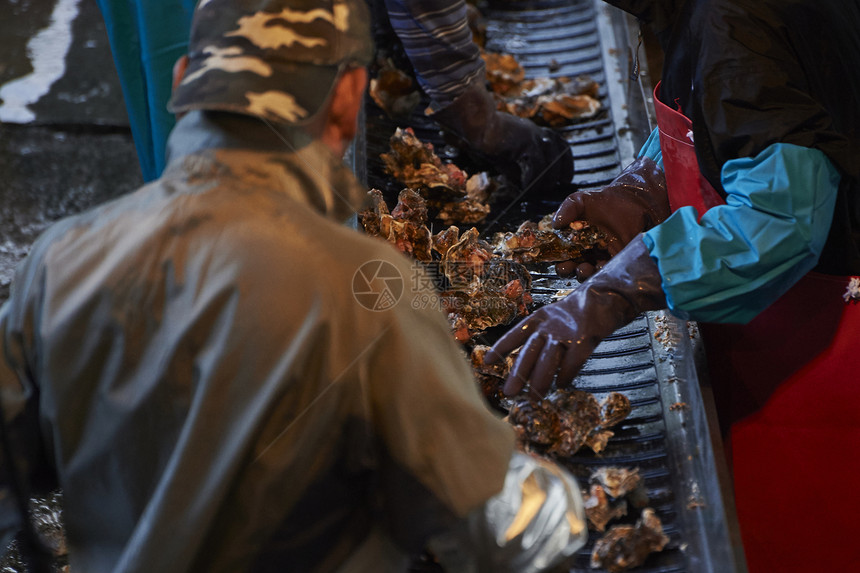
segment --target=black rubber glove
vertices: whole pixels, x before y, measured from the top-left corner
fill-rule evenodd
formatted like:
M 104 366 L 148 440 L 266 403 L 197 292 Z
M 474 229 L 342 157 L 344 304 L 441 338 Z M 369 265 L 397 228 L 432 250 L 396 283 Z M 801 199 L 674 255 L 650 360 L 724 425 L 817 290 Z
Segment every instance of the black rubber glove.
M 442 127 L 462 140 L 469 150 L 491 164 L 522 190 L 552 188 L 570 185 L 573 175 L 573 158 L 569 143 L 559 134 L 551 129 L 540 127 L 530 121 L 498 110 L 493 96 L 481 82 L 473 82 L 454 102 L 429 116 Z
M 543 307 L 524 319 L 497 341 L 484 357 L 485 364 L 490 365 L 500 362 L 508 353 L 523 346 L 504 386 L 506 395 L 515 395 L 528 383 L 532 393 L 541 396 L 545 395 L 557 373 L 556 383 L 559 388 L 568 386 L 596 347 L 603 339 L 645 311 L 666 308 L 666 302 L 657 265 L 651 258 L 642 239 L 639 235 L 608 262 L 606 266 L 562 300 Z
M 579 191 L 568 196 L 554 215 L 553 226 L 557 229 L 563 229 L 573 221 L 584 220 L 606 233 L 609 254 L 614 256 L 638 234 L 648 230 L 666 219 L 670 213 L 665 177 L 662 169 L 649 157 L 641 157 L 630 164 L 610 183 L 601 189 L 594 191 Z M 588 263 L 576 266 L 570 261 L 556 264 L 556 272 L 561 276 L 570 276 L 575 271 L 579 280 L 584 280 L 595 271 Z

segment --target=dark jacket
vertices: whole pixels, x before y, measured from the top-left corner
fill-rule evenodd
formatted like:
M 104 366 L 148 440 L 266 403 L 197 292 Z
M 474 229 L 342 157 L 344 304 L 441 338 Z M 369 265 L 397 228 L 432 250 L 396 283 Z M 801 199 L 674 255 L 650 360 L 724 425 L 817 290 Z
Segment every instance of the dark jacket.
M 816 270 L 834 274 L 860 274 L 860 32 L 860 0 L 605 0 L 639 18 L 654 31 L 664 51 L 665 60 L 662 74 L 661 100 L 672 107 L 677 103 L 692 121 L 700 170 L 717 191 L 722 193 L 720 170 L 727 160 L 754 156 L 771 144 L 782 142 L 818 149 L 826 154 L 843 176 L 829 238 Z

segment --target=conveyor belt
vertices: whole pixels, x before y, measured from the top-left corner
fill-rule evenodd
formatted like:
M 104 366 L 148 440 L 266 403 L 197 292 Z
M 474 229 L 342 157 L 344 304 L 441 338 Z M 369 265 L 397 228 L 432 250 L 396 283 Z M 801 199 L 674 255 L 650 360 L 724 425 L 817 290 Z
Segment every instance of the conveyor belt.
M 733 520 L 726 517 L 724 494 L 716 475 L 723 469 L 714 456 L 708 421 L 695 367 L 695 329 L 665 313 L 643 315 L 605 340 L 586 364 L 575 383 L 577 387 L 593 392 L 599 400 L 614 390 L 629 396 L 633 409 L 600 456 L 583 450 L 564 462 L 584 486 L 593 468 L 603 465 L 637 467 L 644 478 L 649 498 L 671 540 L 666 550 L 652 555 L 637 571 L 656 573 L 712 571 L 718 573 L 744 571 Z M 574 184 L 581 189 L 595 189 L 607 184 L 628 163 L 648 132 L 648 112 L 638 84 L 627 80 L 626 17 L 598 0 L 501 1 L 481 8 L 487 20 L 487 50 L 514 54 L 525 69 L 527 77 L 587 75 L 599 83 L 603 111 L 596 117 L 559 129 L 571 144 L 575 162 Z M 388 139 L 396 126 L 412 126 L 419 138 L 442 150 L 445 145 L 435 124 L 418 111 L 406 122 L 394 123 L 367 98 L 365 144 L 356 154 L 365 158 L 367 185 L 381 189 L 392 206 L 402 186 L 383 173 L 379 153 L 388 150 Z M 525 219 L 535 219 L 556 209 L 559 199 L 535 197 L 533 193 L 511 207 L 496 206 L 482 229 L 483 233 L 511 229 Z M 556 291 L 574 287 L 576 281 L 560 279 L 547 267 L 531 268 L 536 306 L 547 304 Z M 588 545 L 578 553 L 571 572 L 590 572 L 589 555 L 598 534 L 591 532 Z M 453 161 L 470 173 L 475 172 L 465 156 L 454 156 Z M 625 522 L 633 523 L 639 512 L 633 509 Z M 500 333 L 490 332 L 482 342 L 489 343 Z

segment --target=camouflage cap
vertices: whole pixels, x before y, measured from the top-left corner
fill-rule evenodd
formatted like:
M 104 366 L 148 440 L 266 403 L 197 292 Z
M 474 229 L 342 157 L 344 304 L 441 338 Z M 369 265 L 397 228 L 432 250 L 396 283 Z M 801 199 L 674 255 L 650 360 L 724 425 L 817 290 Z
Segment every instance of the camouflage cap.
M 373 53 L 369 13 L 366 0 L 200 0 L 194 12 L 189 47 L 189 62 L 184 78 L 176 88 L 168 108 L 175 114 L 197 109 L 221 110 L 259 116 L 278 123 L 302 123 L 315 115 L 325 103 L 341 69 L 349 64 L 368 65 Z

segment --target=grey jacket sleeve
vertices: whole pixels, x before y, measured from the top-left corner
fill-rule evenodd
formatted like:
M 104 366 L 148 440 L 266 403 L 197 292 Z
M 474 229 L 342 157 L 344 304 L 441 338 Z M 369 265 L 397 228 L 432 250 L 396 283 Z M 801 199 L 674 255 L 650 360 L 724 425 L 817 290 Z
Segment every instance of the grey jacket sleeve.
M 44 455 L 43 441 L 40 435 L 38 393 L 36 386 L 31 382 L 29 369 L 26 364 L 23 338 L 24 333 L 9 302 L 0 307 L 0 343 L 3 352 L 0 358 L 0 395 L 2 399 L 2 447 L 0 451 L 0 548 L 6 548 L 23 524 L 18 495 L 28 500 L 30 493 L 45 491 L 52 487 L 53 474 Z M 16 482 L 18 490 L 12 486 Z
M 536 572 L 558 564 L 585 544 L 587 536 L 583 504 L 579 487 L 567 471 L 551 462 L 515 451 L 512 427 L 490 411 L 480 395 L 464 353 L 454 340 L 441 312 L 398 307 L 391 310 L 389 326 L 380 346 L 382 350 L 371 361 L 371 377 L 375 382 L 377 397 L 374 417 L 396 467 L 415 477 L 421 488 L 403 489 L 411 480 L 400 478 L 384 489 L 394 508 L 409 508 L 409 512 L 391 511 L 397 518 L 393 530 L 398 538 L 413 529 L 429 534 L 430 548 L 449 571 Z M 428 527 L 433 521 L 442 527 Z

